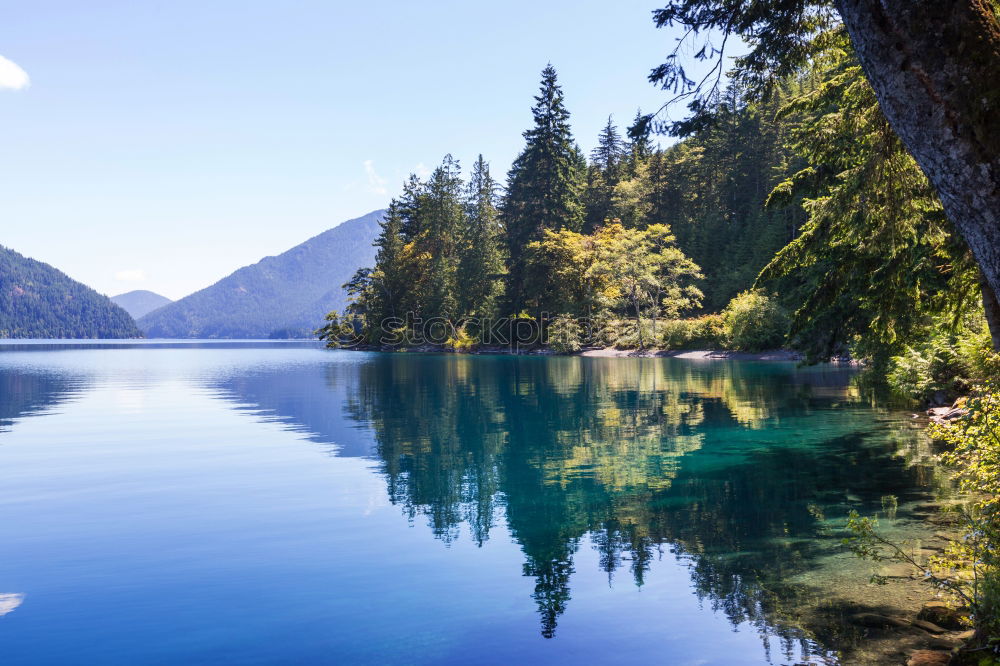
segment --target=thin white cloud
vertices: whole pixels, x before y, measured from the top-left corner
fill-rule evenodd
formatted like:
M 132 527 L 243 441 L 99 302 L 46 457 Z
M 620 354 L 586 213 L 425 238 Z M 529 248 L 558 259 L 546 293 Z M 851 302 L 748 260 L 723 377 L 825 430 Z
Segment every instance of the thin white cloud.
M 378 175 L 375 170 L 373 160 L 365 160 L 363 164 L 366 174 L 368 182 L 368 189 L 373 193 L 380 195 L 386 195 L 388 192 L 386 186 L 386 180 Z
M 122 270 L 115 273 L 114 278 L 119 281 L 128 282 L 140 282 L 146 280 L 146 275 L 144 271 L 137 269 L 128 269 L 126 270 Z
M 421 180 L 425 180 L 431 175 L 431 171 L 424 163 L 420 162 L 415 166 L 413 171 Z
M 17 90 L 25 88 L 30 85 L 30 79 L 27 73 L 18 65 L 12 61 L 0 55 L 0 89 L 10 89 Z

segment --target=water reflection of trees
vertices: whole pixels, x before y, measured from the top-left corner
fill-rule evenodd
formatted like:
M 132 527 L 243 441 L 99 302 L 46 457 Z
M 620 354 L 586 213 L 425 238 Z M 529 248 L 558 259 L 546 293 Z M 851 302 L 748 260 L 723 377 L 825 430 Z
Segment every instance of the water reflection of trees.
M 0 433 L 7 431 L 16 419 L 49 409 L 67 399 L 81 388 L 83 381 L 80 377 L 71 377 L 56 373 L 15 368 L 0 368 Z
M 794 603 L 793 595 L 810 593 L 782 584 L 836 541 L 826 533 L 825 521 L 843 514 L 849 498 L 876 505 L 884 493 L 906 498 L 921 492 L 923 470 L 896 455 L 874 413 L 852 405 L 842 374 L 795 372 L 789 367 L 723 363 L 707 366 L 657 359 L 616 359 L 401 356 L 388 355 L 360 365 L 349 413 L 373 427 L 390 497 L 411 517 L 425 515 L 437 538 L 455 540 L 464 522 L 477 542 L 484 543 L 500 514 L 525 555 L 524 574 L 535 579 L 534 594 L 544 636 L 551 637 L 570 599 L 574 555 L 585 541 L 592 543 L 609 578 L 625 567 L 636 585 L 642 585 L 653 560 L 668 551 L 688 563 L 696 592 L 735 623 L 746 621 L 793 642 L 800 633 L 770 624 L 780 604 Z M 855 411 L 847 418 L 838 406 Z

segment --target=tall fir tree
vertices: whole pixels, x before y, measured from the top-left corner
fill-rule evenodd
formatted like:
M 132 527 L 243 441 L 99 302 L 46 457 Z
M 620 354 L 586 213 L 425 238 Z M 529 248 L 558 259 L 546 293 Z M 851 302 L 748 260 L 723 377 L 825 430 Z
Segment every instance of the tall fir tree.
M 503 293 L 505 269 L 503 239 L 498 209 L 498 185 L 491 175 L 488 164 L 480 154 L 473 167 L 467 192 L 467 216 L 468 224 L 460 260 L 458 276 L 460 309 L 461 314 L 485 319 L 495 316 Z
M 651 139 L 652 129 L 649 124 L 642 122 L 643 117 L 642 110 L 638 108 L 632 124 L 628 130 L 629 139 L 626 144 L 626 155 L 624 168 L 625 176 L 631 178 L 636 176 L 640 164 L 646 163 L 656 150 Z
M 381 223 L 382 232 L 375 242 L 377 249 L 375 269 L 372 273 L 372 287 L 368 301 L 369 311 L 367 315 L 379 323 L 390 317 L 399 317 L 401 301 L 407 282 L 403 256 L 404 250 L 404 242 L 402 232 L 404 221 L 398 201 L 392 200 Z
M 625 154 L 625 145 L 613 121 L 613 117 L 609 116 L 606 124 L 598 136 L 598 143 L 592 152 L 591 157 L 592 163 L 607 176 L 615 175 Z
M 403 187 L 403 194 L 396 200 L 397 209 L 402 221 L 400 232 L 405 242 L 410 242 L 417 238 L 421 230 L 419 217 L 420 199 L 426 190 L 425 185 L 416 174 L 411 174 Z
M 569 113 L 564 104 L 562 88 L 557 83 L 556 71 L 550 64 L 543 69 L 540 90 L 532 110 L 534 126 L 523 133 L 527 144 L 514 162 L 508 174 L 508 188 L 502 211 L 505 226 L 510 265 L 507 295 L 508 307 L 515 313 L 532 306 L 533 279 L 527 274 L 524 250 L 528 244 L 541 238 L 544 229 L 580 231 L 583 221 L 582 189 L 585 175 L 581 167 L 581 154 L 573 139 L 569 124 Z
M 593 231 L 615 216 L 613 202 L 614 189 L 621 180 L 623 161 L 626 156 L 625 145 L 610 115 L 606 125 L 600 132 L 597 145 L 591 153 L 591 162 L 587 174 L 587 185 L 585 193 L 585 230 Z
M 419 256 L 427 258 L 428 275 L 424 285 L 421 316 L 427 318 L 441 317 L 453 321 L 458 315 L 458 292 L 457 279 L 460 243 L 466 227 L 465 211 L 463 203 L 463 186 L 459 163 L 449 154 L 433 172 L 428 180 L 418 215 L 421 231 L 416 243 Z

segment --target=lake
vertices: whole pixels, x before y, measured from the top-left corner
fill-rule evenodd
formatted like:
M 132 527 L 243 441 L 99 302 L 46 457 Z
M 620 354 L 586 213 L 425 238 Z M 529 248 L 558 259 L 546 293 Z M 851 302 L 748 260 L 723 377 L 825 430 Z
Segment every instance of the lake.
M 453 664 L 610 663 L 733 664 L 836 663 L 862 639 L 843 622 L 843 610 L 881 591 L 868 584 L 869 566 L 844 553 L 840 541 L 847 511 L 882 512 L 887 530 L 920 534 L 919 505 L 941 492 L 942 480 L 923 437 L 907 413 L 876 407 L 858 397 L 848 367 L 797 368 L 793 363 L 604 358 L 390 354 L 325 350 L 312 343 L 154 342 L 108 344 L 5 344 L 0 347 L 0 649 L 4 664 L 433 663 Z

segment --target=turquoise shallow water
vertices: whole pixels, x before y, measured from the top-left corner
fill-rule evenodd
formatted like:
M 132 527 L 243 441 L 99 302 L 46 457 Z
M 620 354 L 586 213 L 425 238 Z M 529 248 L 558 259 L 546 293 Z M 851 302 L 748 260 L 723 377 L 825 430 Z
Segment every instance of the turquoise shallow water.
M 818 586 L 840 541 L 837 531 L 849 509 L 878 510 L 885 495 L 897 496 L 902 509 L 930 496 L 934 471 L 905 455 L 920 444 L 905 414 L 874 408 L 853 396 L 849 370 L 751 362 L 382 354 L 325 351 L 310 343 L 0 345 L 0 653 L 4 664 L 433 663 L 649 663 L 693 664 L 836 663 L 843 632 L 815 632 L 798 619 L 803 609 L 838 592 Z

